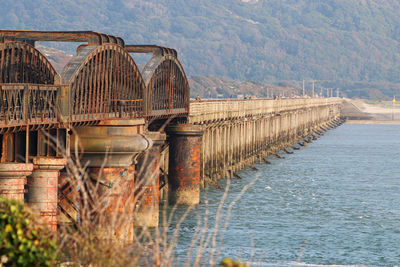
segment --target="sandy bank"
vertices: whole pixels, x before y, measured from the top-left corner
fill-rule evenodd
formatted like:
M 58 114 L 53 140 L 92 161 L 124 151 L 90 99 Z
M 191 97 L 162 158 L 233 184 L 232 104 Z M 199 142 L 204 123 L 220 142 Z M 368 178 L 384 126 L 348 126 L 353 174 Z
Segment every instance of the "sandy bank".
M 392 120 L 394 121 L 388 120 L 348 120 L 347 119 L 346 124 L 400 124 L 400 120 Z
M 381 124 L 398 124 L 394 122 L 392 121 L 400 121 L 400 110 L 398 105 L 396 102 L 394 108 L 388 107 L 383 107 L 379 105 L 373 105 L 365 103 L 359 100 L 350 100 L 354 105 L 358 107 L 360 111 L 364 113 L 366 115 L 371 117 L 371 124 L 375 124 L 382 122 Z

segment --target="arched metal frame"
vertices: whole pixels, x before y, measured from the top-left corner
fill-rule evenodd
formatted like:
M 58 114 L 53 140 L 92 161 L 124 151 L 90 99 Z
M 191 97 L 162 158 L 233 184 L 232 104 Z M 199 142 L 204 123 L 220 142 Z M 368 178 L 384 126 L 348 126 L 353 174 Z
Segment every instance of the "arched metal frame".
M 69 112 L 70 118 L 70 122 L 77 123 L 84 121 L 92 121 L 95 123 L 99 120 L 111 118 L 135 118 L 143 116 L 143 97 L 146 87 L 138 68 L 133 59 L 119 44 L 107 43 L 100 46 L 84 46 L 80 48 L 77 55 L 67 64 L 62 73 L 62 84 L 69 84 L 70 105 Z
M 156 46 L 126 46 L 121 38 L 93 32 L 55 32 L 0 30 L 0 124 L 1 132 L 16 131 L 22 127 L 28 127 L 33 129 L 59 127 L 60 122 L 76 125 L 85 125 L 98 124 L 101 120 L 117 118 L 126 119 L 142 118 L 153 119 L 171 117 L 187 117 L 189 110 L 189 85 L 184 71 L 177 57 L 177 52 L 173 49 Z M 78 48 L 77 54 L 65 67 L 60 77 L 47 58 L 38 51 L 33 45 L 36 41 L 53 41 L 88 42 Z M 142 75 L 129 52 L 152 52 L 153 56 L 144 69 Z
M 150 60 L 142 71 L 147 90 L 145 96 L 145 116 L 155 118 L 160 117 L 164 117 L 172 115 L 181 116 L 186 116 L 189 112 L 189 84 L 184 70 L 176 56 L 172 54 L 155 54 Z
M 54 84 L 55 78 L 57 74 L 55 70 L 47 58 L 31 45 L 23 42 L 5 42 L 0 44 L 0 83 L 23 83 L 46 84 Z
M 37 155 L 55 155 L 59 152 L 42 138 L 39 130 L 46 129 L 50 135 L 60 141 L 60 145 L 65 144 L 66 130 L 72 126 L 77 127 L 100 124 L 104 119 L 131 119 L 140 118 L 139 123 L 146 117 L 150 120 L 159 118 L 187 116 L 189 107 L 189 88 L 185 73 L 177 58 L 177 52 L 172 49 L 154 46 L 144 46 L 144 52 L 150 50 L 155 54 L 145 69 L 146 83 L 122 38 L 94 32 L 62 32 L 0 30 L 0 135 L 9 134 L 15 138 L 15 143 L 6 146 L 14 149 L 12 161 L 21 161 L 29 162 L 29 157 Z M 77 54 L 65 67 L 59 76 L 47 58 L 34 47 L 37 41 L 87 42 L 77 48 Z M 29 141 L 35 140 L 35 144 Z
M 24 42 L 12 41 L 0 43 L 0 124 L 1 132 L 20 131 L 22 126 L 28 126 L 33 129 L 39 125 L 46 127 L 57 124 L 56 111 L 57 113 L 57 97 L 58 87 L 54 85 L 57 75 L 54 68 L 44 55 L 32 46 Z

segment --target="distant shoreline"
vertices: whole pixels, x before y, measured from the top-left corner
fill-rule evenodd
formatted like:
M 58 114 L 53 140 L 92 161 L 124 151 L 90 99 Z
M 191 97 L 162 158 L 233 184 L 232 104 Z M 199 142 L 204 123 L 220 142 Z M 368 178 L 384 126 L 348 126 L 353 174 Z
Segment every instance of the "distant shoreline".
M 344 123 L 349 124 L 400 124 L 400 120 L 367 120 L 348 120 Z

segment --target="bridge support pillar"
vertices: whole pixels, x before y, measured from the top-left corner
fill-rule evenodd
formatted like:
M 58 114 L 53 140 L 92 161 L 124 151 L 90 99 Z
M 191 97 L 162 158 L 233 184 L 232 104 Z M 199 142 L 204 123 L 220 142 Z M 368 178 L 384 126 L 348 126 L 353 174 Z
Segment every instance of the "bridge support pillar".
M 99 182 L 96 186 L 97 192 L 96 200 L 101 203 L 102 207 L 97 206 L 97 208 L 100 212 L 95 215 L 93 220 L 98 226 L 97 230 L 99 237 L 112 237 L 118 240 L 122 240 L 128 242 L 133 240 L 133 229 L 134 177 L 134 166 L 129 166 L 125 167 L 92 167 L 87 170 L 94 183 Z
M 66 158 L 40 157 L 33 157 L 34 170 L 28 178 L 28 191 L 26 197 L 27 202 L 34 211 L 47 223 L 51 230 L 57 231 L 57 209 L 58 197 L 57 193 L 58 189 L 58 179 L 60 170 L 66 166 Z
M 200 160 L 202 140 L 203 130 L 200 126 L 186 124 L 184 125 L 177 125 L 167 128 L 167 132 L 169 136 L 170 151 L 169 158 L 169 177 L 168 179 L 170 192 L 169 197 L 170 203 L 174 203 L 186 205 L 195 205 L 200 203 Z
M 166 139 L 165 135 L 158 132 L 151 132 L 147 134 L 153 140 L 153 147 L 139 156 L 136 166 L 135 194 L 136 202 L 135 218 L 134 223 L 135 227 L 158 227 L 159 221 L 159 185 L 160 165 L 161 147 L 164 143 Z
M 24 188 L 27 181 L 27 176 L 31 174 L 33 170 L 33 164 L 27 163 L 0 163 L 0 197 L 4 197 L 9 199 L 13 199 L 24 200 L 24 196 L 25 190 Z
M 92 206 L 82 208 L 88 212 L 91 223 L 97 227 L 97 232 L 100 238 L 110 238 L 126 242 L 132 241 L 133 237 L 133 226 L 134 220 L 133 216 L 134 206 L 134 177 L 135 169 L 134 164 L 138 155 L 152 147 L 152 140 L 142 135 L 144 122 L 128 121 L 103 121 L 102 125 L 78 128 L 75 135 L 71 135 L 71 150 L 73 150 L 75 141 L 79 139 L 82 150 L 78 152 L 81 156 L 81 161 L 88 166 L 88 172 L 91 182 L 87 182 L 88 193 L 93 201 Z M 93 215 L 92 210 L 96 210 Z

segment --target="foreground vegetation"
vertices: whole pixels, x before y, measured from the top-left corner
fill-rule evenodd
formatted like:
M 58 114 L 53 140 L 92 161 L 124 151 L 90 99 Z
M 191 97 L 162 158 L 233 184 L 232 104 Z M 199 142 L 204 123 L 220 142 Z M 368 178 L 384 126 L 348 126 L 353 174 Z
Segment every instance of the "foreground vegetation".
M 54 266 L 57 262 L 57 248 L 55 235 L 27 208 L 26 208 L 22 202 L 0 198 L 0 266 Z
M 115 195 L 111 191 L 100 193 L 101 183 L 92 180 L 87 174 L 86 168 L 72 158 L 68 158 L 69 164 L 67 169 L 69 182 L 72 188 L 81 188 L 72 198 L 73 202 L 79 206 L 69 223 L 60 223 L 57 234 L 50 231 L 40 218 L 32 214 L 28 207 L 21 202 L 11 201 L 4 198 L 0 200 L 0 266 L 53 266 L 61 264 L 65 266 L 195 266 L 202 266 L 206 264 L 211 266 L 238 267 L 247 266 L 246 264 L 229 259 L 222 259 L 221 246 L 223 236 L 229 222 L 230 212 L 237 201 L 256 180 L 251 181 L 236 197 L 231 203 L 226 203 L 230 184 L 228 179 L 226 188 L 223 193 L 216 214 L 206 214 L 199 216 L 186 258 L 177 260 L 175 256 L 175 249 L 178 241 L 180 226 L 191 212 L 194 207 L 189 207 L 178 219 L 174 218 L 177 207 L 168 207 L 166 203 L 161 206 L 160 227 L 155 229 L 141 228 L 130 228 L 132 219 L 138 211 L 134 207 L 133 214 L 128 210 L 132 205 L 119 205 L 125 201 L 132 203 L 130 199 L 115 199 Z M 128 226 L 133 238 L 127 238 L 114 229 L 124 230 L 124 226 Z M 143 192 L 139 190 L 135 195 L 132 206 L 135 207 Z M 112 202 L 117 205 L 111 211 L 108 203 Z M 203 205 L 209 205 L 206 197 Z M 140 183 L 135 185 L 140 189 Z M 124 195 L 123 191 L 120 196 Z

